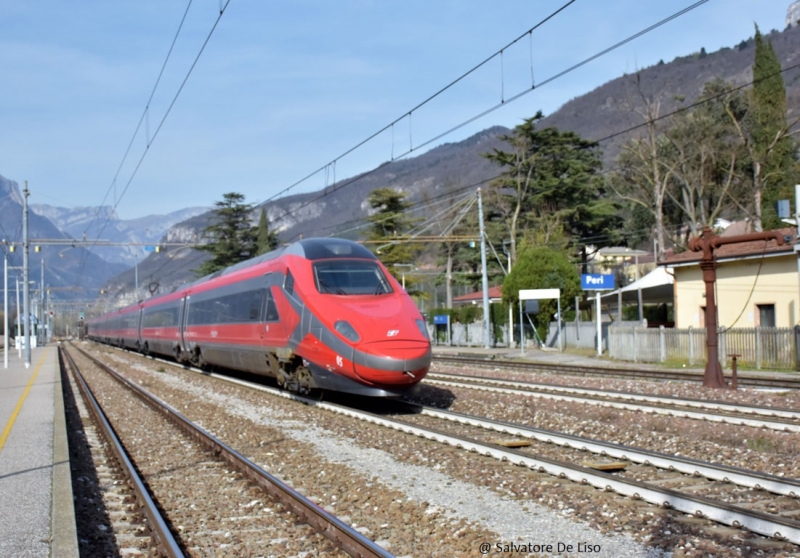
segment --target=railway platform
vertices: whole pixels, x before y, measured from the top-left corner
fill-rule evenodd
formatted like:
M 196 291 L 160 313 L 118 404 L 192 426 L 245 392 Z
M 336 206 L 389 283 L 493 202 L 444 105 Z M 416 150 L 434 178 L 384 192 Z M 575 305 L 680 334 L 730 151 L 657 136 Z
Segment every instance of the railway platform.
M 13 347 L 9 354 L 8 368 L 0 366 L 0 478 L 0 556 L 78 558 L 78 549 L 61 379 L 56 343 L 31 350 L 31 366 L 27 368 Z
M 435 345 L 432 348 L 433 355 L 472 357 L 502 360 L 526 360 L 534 363 L 567 365 L 593 368 L 598 367 L 606 368 L 610 367 L 628 370 L 693 372 L 699 377 L 703 377 L 704 369 L 703 365 L 697 365 L 691 368 L 674 368 L 648 363 L 639 363 L 613 360 L 605 356 L 601 357 L 574 352 L 549 349 L 543 350 L 535 348 L 526 348 L 523 352 L 519 348 L 511 349 L 504 347 L 493 347 L 488 349 L 480 347 Z M 758 370 L 740 366 L 737 373 L 739 378 L 757 378 L 800 379 L 800 372 L 792 371 Z M 723 367 L 723 373 L 726 379 L 730 379 L 731 371 L 729 367 Z

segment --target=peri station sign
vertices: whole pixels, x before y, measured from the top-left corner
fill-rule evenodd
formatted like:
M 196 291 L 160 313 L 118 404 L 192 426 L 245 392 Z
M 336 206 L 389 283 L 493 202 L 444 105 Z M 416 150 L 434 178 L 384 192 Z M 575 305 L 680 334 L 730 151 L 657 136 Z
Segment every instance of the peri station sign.
M 615 276 L 612 274 L 581 274 L 581 284 L 582 290 L 614 290 L 615 286 Z

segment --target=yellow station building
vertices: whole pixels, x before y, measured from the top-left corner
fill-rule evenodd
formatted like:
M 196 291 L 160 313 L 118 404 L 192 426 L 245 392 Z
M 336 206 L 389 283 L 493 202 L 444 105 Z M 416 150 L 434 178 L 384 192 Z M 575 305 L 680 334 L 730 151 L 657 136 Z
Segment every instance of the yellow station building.
M 798 253 L 795 249 L 797 233 L 795 228 L 780 229 L 787 242 L 781 247 L 774 241 L 755 241 L 720 246 L 715 251 L 717 265 L 716 300 L 718 308 L 718 323 L 720 327 L 730 328 L 767 327 L 791 327 L 800 324 L 800 285 L 798 267 Z M 701 253 L 687 251 L 670 257 L 661 262 L 674 277 L 674 304 L 675 328 L 705 327 L 705 285 L 700 267 Z

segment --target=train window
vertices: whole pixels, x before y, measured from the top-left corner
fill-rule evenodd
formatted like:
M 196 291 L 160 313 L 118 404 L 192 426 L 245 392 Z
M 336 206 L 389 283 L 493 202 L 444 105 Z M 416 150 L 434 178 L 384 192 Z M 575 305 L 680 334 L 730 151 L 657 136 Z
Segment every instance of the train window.
M 280 320 L 276 304 L 273 297 L 271 291 L 267 288 L 266 295 L 266 314 L 265 321 L 269 322 L 276 321 Z
M 264 305 L 264 299 L 267 289 L 258 289 L 200 300 L 193 299 L 189 307 L 188 318 L 188 325 L 213 324 L 225 324 L 255 322 L 261 320 L 261 310 Z
M 146 310 L 142 320 L 142 327 L 174 327 L 178 325 L 178 307 L 165 308 L 153 307 Z
M 319 292 L 323 294 L 354 295 L 379 295 L 393 292 L 392 288 L 379 266 L 374 262 L 359 260 L 330 260 L 314 263 L 314 270 L 316 285 Z
M 294 280 L 291 271 L 287 270 L 286 276 L 284 282 L 284 290 L 289 294 L 293 295 L 294 291 L 293 289 L 294 285 Z

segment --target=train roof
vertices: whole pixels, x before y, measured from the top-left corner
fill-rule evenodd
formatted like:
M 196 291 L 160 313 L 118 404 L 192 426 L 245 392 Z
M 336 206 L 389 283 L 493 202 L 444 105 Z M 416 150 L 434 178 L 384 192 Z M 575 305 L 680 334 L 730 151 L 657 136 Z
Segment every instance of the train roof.
M 179 287 L 179 289 L 188 288 L 219 277 L 225 276 L 250 267 L 272 260 L 284 255 L 295 255 L 310 260 L 341 258 L 377 259 L 375 255 L 362 245 L 350 240 L 335 238 L 312 238 L 301 240 L 289 245 L 267 253 L 238 263 L 203 277 L 189 284 Z
M 168 301 L 172 295 L 189 288 L 199 285 L 216 278 L 228 275 L 277 258 L 286 255 L 294 255 L 310 260 L 349 258 L 377 260 L 376 256 L 362 245 L 350 240 L 335 238 L 312 238 L 301 240 L 289 245 L 259 256 L 238 263 L 198 279 L 193 282 L 176 287 L 173 291 L 156 296 L 110 312 L 97 318 L 107 318 L 113 315 L 126 313 L 139 308 L 140 305 L 147 306 L 157 305 Z

